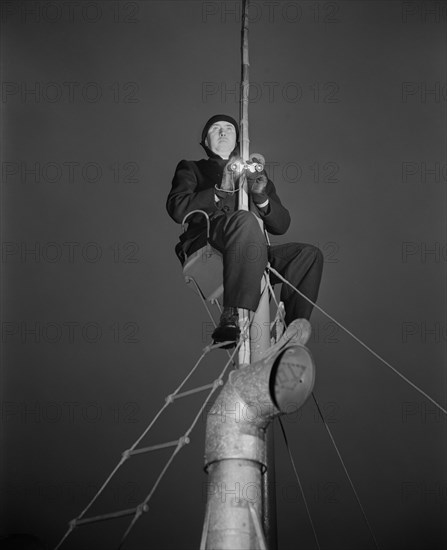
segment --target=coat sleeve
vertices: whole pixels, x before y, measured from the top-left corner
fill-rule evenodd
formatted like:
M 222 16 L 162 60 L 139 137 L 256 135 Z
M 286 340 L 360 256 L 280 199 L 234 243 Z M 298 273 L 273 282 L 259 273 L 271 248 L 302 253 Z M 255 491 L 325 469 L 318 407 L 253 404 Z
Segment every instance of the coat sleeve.
M 209 214 L 215 212 L 217 208 L 214 196 L 214 187 L 198 190 L 198 180 L 191 161 L 182 160 L 177 166 L 172 183 L 172 187 L 168 196 L 166 206 L 168 213 L 177 223 L 181 223 L 185 216 L 190 212 L 197 209 L 203 210 Z
M 268 179 L 266 190 L 269 200 L 269 204 L 264 208 L 257 208 L 259 215 L 263 221 L 268 232 L 274 235 L 283 235 L 288 229 L 291 221 L 289 212 L 282 204 L 272 181 Z

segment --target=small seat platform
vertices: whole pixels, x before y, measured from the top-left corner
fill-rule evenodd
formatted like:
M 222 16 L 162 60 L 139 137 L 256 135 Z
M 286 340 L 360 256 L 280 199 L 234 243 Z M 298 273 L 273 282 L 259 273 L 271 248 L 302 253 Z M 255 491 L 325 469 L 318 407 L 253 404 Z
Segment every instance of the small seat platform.
M 186 260 L 183 266 L 183 273 L 186 283 L 190 285 L 193 281 L 196 283 L 191 285 L 195 291 L 199 290 L 205 299 L 211 301 L 217 300 L 223 293 L 223 264 L 222 255 L 208 243 L 206 245 L 190 255 Z M 184 231 L 187 218 L 192 214 L 199 213 L 205 216 L 207 224 L 207 239 L 209 239 L 210 231 L 210 223 L 208 214 L 202 210 L 194 210 L 185 216 L 182 222 L 182 227 Z
M 221 254 L 208 243 L 206 246 L 198 250 L 188 257 L 183 267 L 183 273 L 186 283 L 189 284 L 194 280 L 206 300 L 212 301 L 218 299 L 223 293 L 223 263 Z

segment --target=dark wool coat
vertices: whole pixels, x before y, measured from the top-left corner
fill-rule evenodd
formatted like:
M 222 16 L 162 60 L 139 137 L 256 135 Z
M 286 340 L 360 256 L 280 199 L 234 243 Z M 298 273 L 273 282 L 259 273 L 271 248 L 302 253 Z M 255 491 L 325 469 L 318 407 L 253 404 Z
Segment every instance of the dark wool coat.
M 219 216 L 228 216 L 236 210 L 237 193 L 228 195 L 215 203 L 215 186 L 220 187 L 224 168 L 228 161 L 217 156 L 199 161 L 192 161 L 182 160 L 177 166 L 172 183 L 172 187 L 167 199 L 166 207 L 169 214 L 177 223 L 181 223 L 185 216 L 190 212 L 196 209 L 204 210 L 209 216 L 211 222 Z M 269 205 L 264 208 L 259 208 L 250 200 L 250 210 L 262 219 L 266 230 L 273 235 L 281 235 L 286 232 L 290 224 L 290 215 L 287 209 L 282 205 L 272 181 L 268 179 L 266 190 L 269 200 Z M 206 245 L 206 218 L 201 214 L 194 214 L 187 219 L 188 229 L 181 235 L 180 240 L 175 249 L 177 255 L 183 264 L 187 256 Z

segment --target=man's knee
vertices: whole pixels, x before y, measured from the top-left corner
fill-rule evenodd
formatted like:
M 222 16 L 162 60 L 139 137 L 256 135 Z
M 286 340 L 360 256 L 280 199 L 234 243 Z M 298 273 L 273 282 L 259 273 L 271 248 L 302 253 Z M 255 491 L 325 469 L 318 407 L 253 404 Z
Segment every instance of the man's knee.
M 289 259 L 293 261 L 296 260 L 302 261 L 306 258 L 310 259 L 312 263 L 323 264 L 324 262 L 324 257 L 322 251 L 316 246 L 310 244 L 294 243 L 288 243 L 280 247 L 278 254 L 282 259 Z
M 227 238 L 236 237 L 238 241 L 245 244 L 250 243 L 254 243 L 258 244 L 262 247 L 266 246 L 266 240 L 258 220 L 252 212 L 246 211 L 236 211 L 227 221 L 225 225 L 225 234 Z
M 315 273 L 319 272 L 321 274 L 323 268 L 324 260 L 324 256 L 321 250 L 317 246 L 311 245 L 306 245 L 301 252 L 300 257 L 296 258 L 299 262 L 301 257 L 303 262 L 308 265 L 311 270 Z
M 259 227 L 259 223 L 256 218 L 254 214 L 250 211 L 241 210 L 237 210 L 229 217 L 225 225 L 225 229 L 231 228 L 235 226 L 239 227 L 244 226 L 244 227 L 251 226 L 255 227 L 255 223 L 257 227 Z
M 259 262 L 263 263 L 267 263 L 267 243 L 258 221 L 253 213 L 246 211 L 237 211 L 231 216 L 226 225 L 225 232 L 227 243 L 231 245 L 233 255 L 237 252 L 238 257 L 244 262 L 253 263 Z

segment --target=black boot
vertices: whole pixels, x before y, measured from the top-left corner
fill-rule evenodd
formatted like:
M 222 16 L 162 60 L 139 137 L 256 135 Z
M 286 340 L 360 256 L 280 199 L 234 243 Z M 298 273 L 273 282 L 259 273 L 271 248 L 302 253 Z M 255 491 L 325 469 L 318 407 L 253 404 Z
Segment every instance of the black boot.
M 232 342 L 232 344 L 224 347 L 226 349 L 234 346 L 240 336 L 239 319 L 237 308 L 231 307 L 225 307 L 221 315 L 219 324 L 213 332 L 212 337 L 215 343 L 228 342 Z

